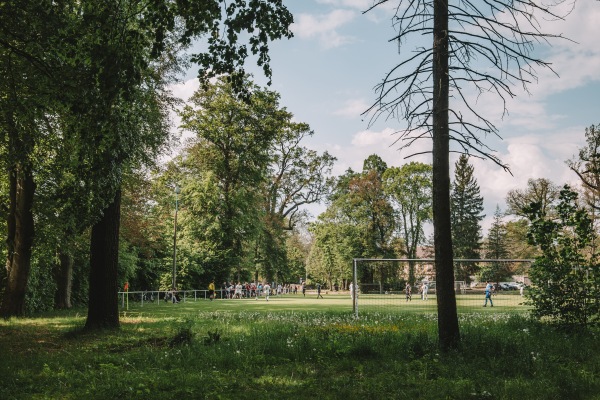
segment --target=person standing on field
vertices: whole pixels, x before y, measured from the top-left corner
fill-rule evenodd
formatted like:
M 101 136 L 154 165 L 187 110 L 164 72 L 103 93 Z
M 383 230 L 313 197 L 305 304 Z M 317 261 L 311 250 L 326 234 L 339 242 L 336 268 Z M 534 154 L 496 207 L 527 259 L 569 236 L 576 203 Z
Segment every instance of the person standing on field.
M 488 306 L 487 305 L 488 299 L 490 303 L 491 308 L 492 307 L 493 307 L 492 295 L 493 287 L 491 283 L 488 282 L 490 281 L 486 281 L 485 294 L 485 300 L 484 307 Z
M 317 288 L 317 298 L 323 298 L 323 296 L 321 294 L 321 284 L 319 283 L 318 282 L 316 286 Z
M 212 301 L 214 299 L 215 295 L 215 288 L 214 279 L 208 286 L 208 292 L 210 301 Z
M 271 288 L 268 282 L 264 284 L 263 289 L 265 294 L 266 300 L 267 301 L 269 301 L 269 297 L 271 290 Z
M 429 289 L 428 281 L 424 281 L 423 283 L 422 290 L 422 298 L 423 300 L 427 300 L 428 296 L 428 287 Z
M 407 302 L 412 300 L 411 296 L 412 292 L 412 290 L 411 286 L 407 281 L 405 288 L 406 300 Z

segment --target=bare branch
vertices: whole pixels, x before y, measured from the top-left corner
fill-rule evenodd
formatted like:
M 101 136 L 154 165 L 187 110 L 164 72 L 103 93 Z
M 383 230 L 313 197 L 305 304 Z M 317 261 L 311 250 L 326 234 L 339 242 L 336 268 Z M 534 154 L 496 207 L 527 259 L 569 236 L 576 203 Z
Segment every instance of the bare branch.
M 449 40 L 449 62 L 450 95 L 459 102 L 450 106 L 450 130 L 451 140 L 458 144 L 464 152 L 487 158 L 508 171 L 508 166 L 501 162 L 483 141 L 490 133 L 500 138 L 498 130 L 490 120 L 479 112 L 470 98 L 473 92 L 478 97 L 486 93 L 495 93 L 503 105 L 502 118 L 507 114 L 507 99 L 515 97 L 512 86 L 519 85 L 528 93 L 528 85 L 537 81 L 537 68 L 548 69 L 556 74 L 550 63 L 533 56 L 534 45 L 558 39 L 570 40 L 559 34 L 544 33 L 541 29 L 540 19 L 564 19 L 555 8 L 566 0 L 557 0 L 549 4 L 533 0 L 458 0 L 448 4 L 450 28 L 447 33 Z M 399 136 L 394 143 L 405 149 L 417 140 L 431 137 L 432 127 L 432 100 L 433 47 L 415 47 L 413 52 L 390 70 L 374 89 L 377 94 L 376 100 L 362 115 L 369 115 L 369 127 L 383 116 L 404 121 L 405 127 L 397 132 Z M 392 23 L 397 33 L 389 41 L 398 41 L 401 51 L 409 39 L 433 33 L 433 0 L 399 1 Z M 366 13 L 389 0 L 379 0 L 368 8 Z

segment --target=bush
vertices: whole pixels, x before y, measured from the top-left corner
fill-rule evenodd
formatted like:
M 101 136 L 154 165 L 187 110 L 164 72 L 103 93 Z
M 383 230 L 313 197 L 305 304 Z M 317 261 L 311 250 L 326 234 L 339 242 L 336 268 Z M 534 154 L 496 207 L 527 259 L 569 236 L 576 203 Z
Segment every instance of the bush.
M 600 315 L 600 305 L 597 295 L 600 284 L 600 275 L 597 270 L 595 255 L 589 256 L 588 247 L 595 236 L 591 219 L 585 210 L 576 205 L 577 195 L 566 185 L 560 193 L 556 216 L 552 219 L 542 211 L 541 203 L 533 203 L 524 210 L 531 222 L 528 235 L 531 244 L 539 246 L 543 254 L 535 260 L 530 272 L 530 278 L 532 282 L 528 297 L 534 308 L 533 314 L 539 318 L 549 317 L 558 322 L 570 325 L 585 325 L 592 321 L 597 321 Z

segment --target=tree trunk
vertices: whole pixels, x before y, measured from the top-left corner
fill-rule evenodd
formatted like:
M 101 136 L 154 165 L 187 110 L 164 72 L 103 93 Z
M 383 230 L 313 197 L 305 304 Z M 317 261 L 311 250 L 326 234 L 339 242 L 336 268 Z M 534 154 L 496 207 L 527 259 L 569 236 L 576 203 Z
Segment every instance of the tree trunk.
M 0 309 L 0 315 L 5 318 L 13 316 L 23 316 L 25 309 L 25 296 L 31 263 L 31 257 L 34 234 L 34 222 L 32 209 L 35 189 L 35 185 L 32 171 L 18 162 L 9 172 L 9 210 L 7 220 L 8 233 L 7 242 L 8 251 L 6 263 L 7 279 L 6 286 Z
M 440 346 L 444 350 L 458 348 L 460 337 L 454 287 L 453 255 L 451 232 L 450 207 L 449 126 L 449 78 L 448 29 L 448 0 L 434 0 L 433 103 L 433 214 L 437 301 L 438 311 L 438 331 Z
M 89 293 L 88 315 L 85 327 L 87 329 L 119 328 L 118 295 L 118 258 L 121 192 L 118 188 L 112 203 L 105 208 L 102 218 L 93 226 L 91 237 Z
M 57 285 L 57 289 L 55 294 L 54 305 L 54 309 L 68 309 L 72 308 L 71 299 L 72 279 L 74 262 L 73 257 L 68 251 L 64 251 L 60 247 L 58 256 L 59 262 L 54 271 L 54 277 Z

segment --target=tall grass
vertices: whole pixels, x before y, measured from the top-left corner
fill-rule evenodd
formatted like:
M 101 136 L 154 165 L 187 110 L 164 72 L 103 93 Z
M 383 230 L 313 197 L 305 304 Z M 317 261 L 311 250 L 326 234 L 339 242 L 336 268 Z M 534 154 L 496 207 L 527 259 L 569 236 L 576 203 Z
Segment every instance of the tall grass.
M 348 312 L 312 310 L 307 305 L 303 311 L 276 308 L 249 310 L 232 309 L 230 304 L 205 303 L 192 307 L 156 306 L 154 312 L 129 311 L 123 318 L 121 330 L 89 334 L 80 330 L 85 320 L 73 312 L 0 322 L 0 399 L 175 399 L 255 399 L 259 398 L 350 399 L 598 399 L 600 391 L 600 342 L 597 329 L 578 332 L 560 331 L 522 315 L 481 313 L 461 314 L 462 348 L 457 352 L 439 353 L 437 346 L 437 322 L 434 314 L 371 314 L 355 319 Z

